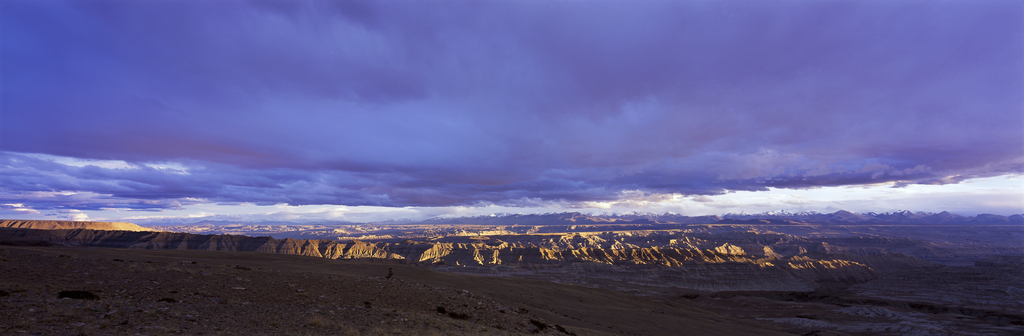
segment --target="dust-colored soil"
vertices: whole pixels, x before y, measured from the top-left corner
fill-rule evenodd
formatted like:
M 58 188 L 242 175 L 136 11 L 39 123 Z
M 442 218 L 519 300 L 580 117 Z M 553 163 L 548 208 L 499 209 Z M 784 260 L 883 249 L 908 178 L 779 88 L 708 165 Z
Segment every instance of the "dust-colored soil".
M 33 334 L 322 334 L 523 334 L 539 328 L 529 322 L 535 317 L 467 291 L 412 283 L 402 280 L 260 269 L 242 265 L 214 265 L 190 261 L 160 262 L 118 259 L 90 259 L 6 249 L 0 253 L 4 265 L 0 281 L 7 296 L 0 299 L 0 332 L 7 334 L 25 332 Z M 58 298 L 59 291 L 88 291 L 98 296 L 98 300 Z M 444 307 L 445 314 L 438 312 L 438 307 Z
M 352 335 L 510 334 L 587 335 L 616 334 L 647 335 L 774 335 L 783 333 L 759 325 L 656 299 L 638 297 L 619 292 L 524 279 L 479 277 L 437 272 L 421 267 L 383 262 L 340 260 L 263 253 L 110 249 L 51 246 L 1 246 L 0 257 L 0 334 L 84 335 L 238 334 L 313 335 L 329 334 Z M 57 298 L 60 291 L 87 291 L 98 296 L 96 300 Z

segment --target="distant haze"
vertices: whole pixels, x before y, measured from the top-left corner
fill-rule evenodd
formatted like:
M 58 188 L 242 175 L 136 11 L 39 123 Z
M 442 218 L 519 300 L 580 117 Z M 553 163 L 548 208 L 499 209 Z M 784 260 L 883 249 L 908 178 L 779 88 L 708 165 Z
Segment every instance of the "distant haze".
M 1024 210 L 1024 1 L 645 1 L 641 2 L 591 1 L 195 1 L 7 0 L 0 16 L 0 218 L 135 221 L 187 221 L 193 219 L 370 221 L 505 213 L 587 212 L 669 212 L 698 215 L 779 210 L 881 212 L 902 210 L 1011 215 Z

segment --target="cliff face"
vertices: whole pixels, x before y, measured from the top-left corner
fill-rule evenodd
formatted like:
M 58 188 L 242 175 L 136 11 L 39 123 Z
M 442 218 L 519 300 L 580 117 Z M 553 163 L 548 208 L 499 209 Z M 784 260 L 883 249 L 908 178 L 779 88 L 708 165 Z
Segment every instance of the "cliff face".
M 0 220 L 0 228 L 12 228 L 35 229 L 45 230 L 66 229 L 82 229 L 105 230 L 136 231 L 155 231 L 152 229 L 143 227 L 132 223 L 120 222 L 99 222 L 77 221 L 56 221 L 34 220 Z
M 526 243 L 479 238 L 465 242 L 433 242 L 407 241 L 396 243 L 354 241 L 346 243 L 312 239 L 281 239 L 228 235 L 207 235 L 167 232 L 114 231 L 79 229 L 46 230 L 2 228 L 0 234 L 66 245 L 119 248 L 208 250 L 277 253 L 336 259 L 370 258 L 404 260 L 429 264 L 457 272 L 508 275 L 525 272 L 563 279 L 568 276 L 594 277 L 708 290 L 814 290 L 820 281 L 848 283 L 860 283 L 874 278 L 879 272 L 867 264 L 847 258 L 837 259 L 825 254 L 813 257 L 806 255 L 786 256 L 773 252 L 756 255 L 747 254 L 740 246 L 729 243 L 715 245 L 709 240 L 692 238 L 676 239 L 676 245 L 639 247 L 611 236 L 567 234 L 559 237 L 527 237 Z M 904 267 L 909 263 L 888 262 L 890 257 L 860 258 L 873 265 Z M 625 237 L 648 239 L 643 235 L 630 234 Z M 772 251 L 768 246 L 757 248 L 757 252 Z

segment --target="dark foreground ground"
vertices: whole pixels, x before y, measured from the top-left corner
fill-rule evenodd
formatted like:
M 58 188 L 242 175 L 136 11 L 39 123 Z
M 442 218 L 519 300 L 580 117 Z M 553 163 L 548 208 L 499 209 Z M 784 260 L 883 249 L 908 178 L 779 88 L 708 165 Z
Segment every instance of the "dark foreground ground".
M 785 335 L 774 327 L 698 309 L 677 293 L 640 296 L 630 293 L 526 279 L 461 275 L 433 271 L 424 267 L 360 260 L 339 260 L 264 253 L 90 248 L 53 246 L 0 246 L 0 334 L 76 335 L 255 334 L 296 335 L 338 334 L 343 335 L 517 335 L 538 333 L 556 335 Z M 83 291 L 64 293 L 77 298 L 58 298 L 63 291 Z

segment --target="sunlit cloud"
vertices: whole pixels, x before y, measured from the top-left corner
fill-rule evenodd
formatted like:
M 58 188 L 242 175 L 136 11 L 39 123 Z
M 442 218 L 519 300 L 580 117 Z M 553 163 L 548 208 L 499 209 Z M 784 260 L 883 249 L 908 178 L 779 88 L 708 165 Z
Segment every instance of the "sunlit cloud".
M 139 167 L 121 160 L 105 160 L 89 159 L 61 156 L 36 153 L 22 153 L 23 156 L 51 162 L 67 166 L 76 167 L 82 167 L 93 166 L 108 169 L 134 169 Z
M 12 211 L 18 214 L 39 214 L 40 212 L 34 209 L 28 208 L 23 205 L 25 204 L 15 203 L 10 203 L 8 204 L 0 204 L 0 212 L 8 211 Z
M 721 195 L 688 197 L 677 194 L 652 195 L 644 193 L 626 192 L 619 200 L 604 202 L 582 202 L 571 207 L 563 202 L 537 202 L 530 206 L 483 204 L 472 206 L 434 207 L 395 207 L 279 204 L 259 205 L 251 203 L 219 204 L 193 200 L 190 204 L 177 209 L 145 213 L 124 209 L 37 211 L 18 204 L 5 204 L 0 207 L 0 213 L 15 213 L 33 218 L 56 218 L 82 220 L 128 221 L 151 225 L 170 225 L 194 223 L 206 221 L 222 221 L 242 223 L 257 222 L 327 223 L 348 222 L 358 223 L 397 220 L 420 220 L 437 217 L 485 216 L 495 214 L 553 213 L 571 211 L 589 214 L 640 213 L 673 213 L 693 216 L 780 211 L 797 212 L 801 211 L 832 212 L 840 210 L 859 212 L 888 212 L 911 209 L 934 212 L 948 211 L 968 216 L 983 213 L 1008 215 L 1021 213 L 1024 208 L 1024 177 L 1014 176 L 968 180 L 953 188 L 930 185 L 918 185 L 895 188 L 893 183 L 853 187 L 829 187 L 797 190 L 775 189 L 765 192 L 740 191 Z

